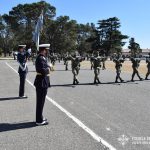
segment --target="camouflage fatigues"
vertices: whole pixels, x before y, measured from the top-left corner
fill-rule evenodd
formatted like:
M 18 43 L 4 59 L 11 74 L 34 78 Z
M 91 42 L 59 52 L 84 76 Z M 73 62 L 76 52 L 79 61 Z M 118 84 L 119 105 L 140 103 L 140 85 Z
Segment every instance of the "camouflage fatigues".
M 104 55 L 103 54 L 102 63 L 102 69 L 105 70 L 106 69 L 105 64 L 105 63 L 107 59 L 108 58 Z
M 138 70 L 140 62 L 140 59 L 136 58 L 131 58 L 132 65 L 133 71 L 132 77 L 131 81 L 134 81 L 134 76 L 137 74 L 138 77 L 141 81 L 142 79 L 139 74 Z
M 147 58 L 146 60 L 147 66 L 148 71 L 147 69 L 147 71 L 146 78 L 144 79 L 148 80 L 148 76 L 150 75 L 150 58 Z
M 91 70 L 93 70 L 94 63 L 93 65 L 94 56 L 91 56 L 90 60 L 91 66 Z
M 115 82 L 118 83 L 118 79 L 120 79 L 121 82 L 125 81 L 120 77 L 121 72 L 122 64 L 124 61 L 123 59 L 114 59 L 113 62 L 115 63 L 116 73 L 116 78 Z
M 67 56 L 65 57 L 64 58 L 64 63 L 66 72 L 68 69 L 68 59 L 69 61 L 68 56 Z
M 96 56 L 98 57 L 94 57 L 92 61 L 93 62 L 94 74 L 94 84 L 101 83 L 99 79 L 100 71 L 101 66 L 101 62 L 102 60 L 100 56 Z
M 57 59 L 57 56 L 53 54 L 54 55 L 51 55 L 49 56 L 52 64 L 54 66 Z
M 73 84 L 76 85 L 74 84 L 79 84 L 78 77 L 79 72 L 80 68 L 80 62 L 83 60 L 82 57 L 78 56 L 73 56 L 75 57 L 70 56 L 72 70 L 73 76 Z

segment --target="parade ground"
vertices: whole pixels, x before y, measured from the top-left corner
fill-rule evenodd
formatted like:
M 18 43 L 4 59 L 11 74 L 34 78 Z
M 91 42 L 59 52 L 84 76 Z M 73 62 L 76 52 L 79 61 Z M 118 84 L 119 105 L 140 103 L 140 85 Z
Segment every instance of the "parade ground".
M 94 75 L 93 70 L 90 70 L 90 65 L 86 62 L 81 65 L 79 76 L 80 85 L 72 85 L 72 74 L 70 64 L 67 72 L 63 63 L 64 62 L 59 63 L 57 62 L 55 66 L 55 71 L 51 73 L 50 79 L 51 81 L 51 87 L 48 92 L 44 110 L 44 116 L 49 120 L 49 125 L 45 126 L 35 126 L 35 110 L 36 100 L 35 89 L 33 85 L 36 74 L 35 67 L 32 62 L 28 62 L 29 72 L 27 76 L 26 87 L 26 91 L 27 99 L 18 99 L 19 77 L 17 73 L 18 67 L 18 63 L 14 60 L 0 60 L 0 138 L 0 150 L 110 150 L 149 150 L 150 148 L 150 80 L 138 81 L 137 77 L 135 82 L 130 82 L 132 73 L 129 66 L 123 67 L 122 78 L 126 81 L 123 83 L 114 83 L 116 74 L 115 70 L 113 68 L 113 64 L 107 65 L 111 62 L 106 62 L 106 70 L 101 70 L 100 79 L 102 83 L 98 85 L 93 85 Z M 145 71 L 141 68 L 140 72 L 142 77 L 145 78 Z

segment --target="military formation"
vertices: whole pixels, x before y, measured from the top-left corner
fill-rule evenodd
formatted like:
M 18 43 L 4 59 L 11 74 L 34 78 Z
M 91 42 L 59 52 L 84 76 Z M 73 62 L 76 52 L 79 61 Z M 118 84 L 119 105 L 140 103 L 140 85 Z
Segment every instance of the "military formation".
M 65 71 L 69 70 L 68 67 L 70 61 L 71 63 L 71 68 L 73 76 L 73 85 L 75 85 L 79 84 L 79 81 L 78 76 L 80 71 L 81 63 L 81 62 L 85 60 L 85 59 L 90 60 L 91 66 L 91 70 L 95 71 L 94 72 L 94 76 L 93 83 L 95 84 L 99 84 L 101 83 L 100 78 L 100 74 L 101 70 L 105 70 L 106 69 L 105 65 L 105 61 L 108 60 L 106 56 L 101 54 L 99 51 L 95 51 L 91 56 L 85 57 L 81 56 L 76 52 L 72 54 L 67 53 L 63 55 L 52 53 L 49 52 L 50 44 L 41 44 L 43 45 L 39 45 L 39 50 L 37 55 L 32 55 L 35 57 L 33 58 L 36 71 L 36 75 L 34 83 L 34 85 L 36 89 L 36 125 L 47 125 L 48 123 L 47 119 L 43 116 L 43 110 L 46 96 L 48 88 L 50 87 L 50 80 L 49 76 L 51 71 L 54 71 L 54 67 L 57 60 L 60 64 L 60 61 L 63 61 L 65 66 Z M 18 71 L 20 80 L 19 91 L 19 97 L 22 98 L 26 98 L 28 97 L 24 95 L 25 91 L 25 83 L 26 77 L 28 72 L 27 61 L 30 60 L 31 55 L 31 51 L 29 52 L 26 47 L 26 45 L 20 45 L 19 44 L 18 49 L 17 61 L 19 65 Z M 123 64 L 125 62 L 125 58 L 123 58 L 120 54 L 113 56 L 113 61 L 115 64 L 116 74 L 116 78 L 115 83 L 121 82 L 125 82 L 124 81 L 121 76 L 121 72 Z M 133 73 L 132 74 L 131 81 L 134 82 L 134 78 L 136 74 L 140 81 L 144 79 L 140 76 L 138 69 L 139 68 L 141 59 L 135 57 L 131 57 L 130 60 L 132 64 Z M 150 75 L 150 55 L 149 53 L 149 57 L 146 58 L 147 68 L 147 72 L 144 80 L 148 80 L 148 76 Z
M 68 69 L 69 64 L 69 60 L 71 63 L 71 68 L 73 76 L 73 85 L 75 85 L 79 84 L 79 80 L 78 77 L 80 70 L 81 62 L 85 60 L 85 59 L 90 60 L 91 68 L 94 72 L 94 78 L 93 83 L 95 84 L 99 84 L 101 83 L 100 78 L 100 71 L 106 69 L 105 64 L 107 57 L 104 55 L 100 55 L 102 54 L 98 51 L 93 52 L 90 57 L 89 55 L 88 58 L 80 56 L 77 52 L 70 54 L 68 52 L 62 56 L 60 54 L 58 55 L 56 54 L 50 55 L 50 60 L 53 66 L 57 60 L 59 63 L 61 60 L 64 61 L 65 69 L 66 71 L 70 69 Z M 125 62 L 125 58 L 120 54 L 113 56 L 113 62 L 115 63 L 116 75 L 115 83 L 122 82 L 120 83 L 124 82 L 124 81 L 121 76 L 122 67 L 124 62 Z M 131 57 L 130 60 L 132 64 L 133 73 L 132 74 L 131 81 L 134 82 L 134 78 L 136 74 L 140 81 L 144 80 L 143 79 L 140 75 L 138 69 L 139 68 L 141 59 L 136 57 Z M 150 75 L 150 53 L 148 58 L 146 58 L 147 68 L 147 73 L 145 79 L 146 80 L 148 80 L 148 76 Z
M 94 78 L 93 83 L 95 84 L 99 84 L 101 83 L 100 78 L 100 71 L 106 69 L 105 64 L 107 57 L 103 54 L 102 56 L 101 53 L 99 51 L 95 51 L 95 52 L 90 55 L 92 56 L 84 57 L 80 56 L 77 52 L 70 54 L 67 52 L 66 54 L 60 55 L 62 54 L 50 53 L 48 51 L 48 54 L 46 58 L 50 63 L 54 67 L 57 60 L 60 64 L 60 60 L 64 62 L 64 70 L 68 71 L 69 69 L 69 62 L 71 62 L 71 68 L 73 76 L 73 85 L 75 85 L 79 84 L 79 80 L 78 77 L 80 70 L 81 62 L 85 60 L 85 59 L 90 60 L 91 68 L 94 72 Z M 115 55 L 112 60 L 115 63 L 116 75 L 115 83 L 121 82 L 125 82 L 124 81 L 121 76 L 122 67 L 124 62 L 125 62 L 125 58 L 122 57 L 121 54 L 117 54 L 119 55 Z M 132 74 L 131 81 L 134 82 L 134 78 L 136 74 L 140 81 L 144 79 L 140 76 L 138 69 L 139 68 L 141 59 L 136 57 L 131 57 L 130 60 L 132 64 L 133 73 Z M 148 76 L 150 75 L 150 55 L 149 53 L 149 58 L 146 58 L 147 68 L 147 73 L 145 77 L 145 80 L 148 80 Z M 22 79 L 23 82 L 23 79 L 21 77 L 20 80 Z M 27 69 L 25 72 L 27 73 Z M 22 77 L 24 75 L 20 76 Z M 19 58 L 19 55 L 18 56 Z M 35 65 L 35 62 L 34 63 Z
M 60 64 L 60 61 L 63 61 L 65 66 L 64 70 L 68 71 L 69 69 L 69 62 L 71 62 L 71 68 L 73 76 L 73 85 L 75 85 L 79 84 L 79 80 L 78 77 L 80 70 L 81 62 L 85 60 L 85 59 L 90 60 L 91 68 L 94 72 L 94 78 L 93 83 L 95 84 L 99 84 L 101 83 L 100 78 L 100 71 L 106 69 L 105 63 L 107 59 L 108 58 L 104 55 L 100 55 L 102 54 L 98 51 L 95 52 L 90 55 L 92 56 L 88 56 L 88 58 L 80 56 L 79 53 L 76 52 L 72 54 L 67 53 L 61 56 L 60 54 L 55 54 L 53 53 L 48 56 L 49 60 L 54 67 L 57 60 Z M 115 63 L 116 75 L 115 83 L 122 82 L 120 83 L 124 82 L 124 81 L 121 76 L 122 67 L 124 62 L 125 62 L 125 58 L 123 58 L 121 54 L 120 54 L 113 56 L 113 62 Z M 133 73 L 132 74 L 131 81 L 134 82 L 134 78 L 136 74 L 140 81 L 144 80 L 143 79 L 140 75 L 138 69 L 139 68 L 141 59 L 136 57 L 131 57 L 130 60 L 132 64 Z M 146 80 L 148 80 L 148 76 L 150 75 L 150 53 L 148 58 L 146 58 L 147 68 L 147 73 L 145 79 Z

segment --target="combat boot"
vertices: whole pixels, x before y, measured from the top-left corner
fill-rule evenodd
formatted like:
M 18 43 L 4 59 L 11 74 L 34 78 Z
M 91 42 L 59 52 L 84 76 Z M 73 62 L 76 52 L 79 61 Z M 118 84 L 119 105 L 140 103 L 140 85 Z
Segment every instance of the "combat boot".
M 144 78 L 140 78 L 140 81 L 144 80 L 142 79 Z
M 68 67 L 66 67 L 66 72 L 68 69 Z
M 97 82 L 98 80 L 98 84 L 101 84 L 100 80 L 98 78 Z
M 121 82 L 124 82 L 124 80 L 121 80 Z
M 76 84 L 74 79 L 73 81 L 73 85 L 75 85 Z
M 79 82 L 76 78 L 76 84 L 79 84 Z
M 94 84 L 97 84 L 96 79 L 94 79 Z
M 121 83 L 124 82 L 124 81 L 121 77 L 120 79 Z
M 118 83 L 118 78 L 116 77 L 115 83 Z

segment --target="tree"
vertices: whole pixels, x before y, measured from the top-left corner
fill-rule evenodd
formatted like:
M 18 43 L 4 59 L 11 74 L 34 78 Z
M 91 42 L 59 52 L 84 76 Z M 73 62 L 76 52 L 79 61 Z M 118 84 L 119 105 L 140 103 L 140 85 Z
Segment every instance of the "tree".
M 46 36 L 48 41 L 51 45 L 51 50 L 54 52 L 62 53 L 66 52 L 70 52 L 76 50 L 76 46 L 77 32 L 77 22 L 74 20 L 69 20 L 71 19 L 67 16 L 59 16 L 61 17 L 57 17 L 56 20 L 52 20 L 48 22 L 48 25 L 46 31 Z
M 105 50 L 107 55 L 110 55 L 112 53 L 120 53 L 122 49 L 122 46 L 126 45 L 124 44 L 126 43 L 122 40 L 129 38 L 128 37 L 127 35 L 123 35 L 119 29 L 121 26 L 121 24 L 118 18 L 116 17 L 112 17 L 114 18 L 109 18 L 105 20 L 99 20 L 98 23 L 97 33 L 96 35 L 100 37 L 97 37 L 97 41 L 99 49 L 101 49 Z
M 2 54 L 2 49 L 0 47 L 0 57 Z
M 14 35 L 14 41 L 16 41 L 16 45 L 20 44 L 19 42 L 21 41 L 22 44 L 24 44 L 32 41 L 32 32 L 33 32 L 37 21 L 43 9 L 44 18 L 46 19 L 44 21 L 52 19 L 55 15 L 56 8 L 53 6 L 52 6 L 44 1 L 40 1 L 40 2 L 29 4 L 23 4 L 25 5 L 20 4 L 13 8 L 12 9 L 9 13 L 9 15 L 5 14 L 4 13 L 3 17 L 7 25 L 9 25 Z
M 43 11 L 44 19 L 44 24 L 43 29 L 40 35 L 40 43 L 50 43 L 50 47 L 52 52 L 62 53 L 76 51 L 83 55 L 84 54 L 95 50 L 99 50 L 104 51 L 106 55 L 110 55 L 112 53 L 120 53 L 125 43 L 124 40 L 128 38 L 128 36 L 122 34 L 120 30 L 119 30 L 121 25 L 119 19 L 115 17 L 102 20 L 98 20 L 98 28 L 95 27 L 95 24 L 91 23 L 83 24 L 78 24 L 76 20 L 72 20 L 67 16 L 61 16 L 54 18 L 56 14 L 56 8 L 50 4 L 44 1 L 39 2 L 30 4 L 20 4 L 15 7 L 13 7 L 9 14 L 5 14 L 0 17 L 0 44 L 2 49 L 4 53 L 10 52 L 14 49 L 20 44 L 24 44 L 31 45 L 32 41 L 32 34 L 35 29 L 35 26 L 40 15 Z M 35 51 L 36 49 L 35 45 L 34 43 Z
M 3 51 L 5 58 L 7 53 L 8 53 L 10 54 L 12 50 L 13 46 L 12 48 L 13 44 L 12 46 L 13 40 L 13 33 L 11 31 L 10 26 L 7 25 L 2 16 L 0 16 L 0 40 L 1 54 Z
M 86 41 L 90 38 L 90 37 L 94 35 L 93 26 L 93 24 L 92 24 L 86 23 L 88 24 L 83 25 L 85 24 L 78 24 L 77 29 L 77 51 L 82 55 L 85 53 L 87 53 L 91 51 L 91 46 L 93 45 L 89 42 Z
M 131 51 L 130 50 L 131 56 L 136 57 L 136 55 L 141 53 L 142 51 L 139 44 L 135 42 L 135 39 L 133 38 L 132 37 L 129 41 L 129 46 L 128 47 Z

